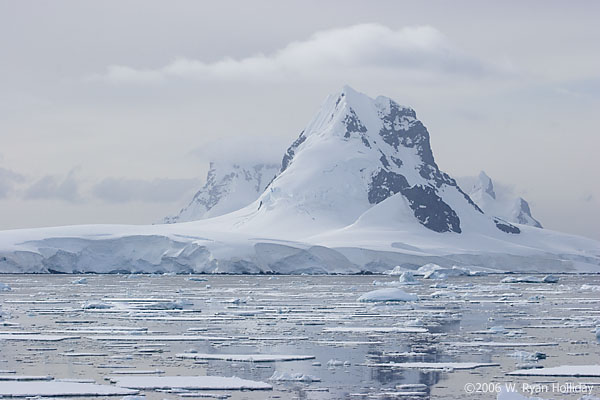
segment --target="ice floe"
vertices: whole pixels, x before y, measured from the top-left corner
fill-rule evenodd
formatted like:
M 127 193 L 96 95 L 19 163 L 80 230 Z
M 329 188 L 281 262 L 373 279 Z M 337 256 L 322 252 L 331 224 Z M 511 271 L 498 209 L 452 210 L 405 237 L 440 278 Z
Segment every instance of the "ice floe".
M 322 379 L 309 375 L 300 373 L 296 373 L 282 372 L 275 371 L 269 379 L 271 381 L 286 381 L 303 382 L 307 383 L 314 382 L 320 382 Z
M 557 283 L 559 280 L 559 278 L 553 275 L 547 275 L 543 277 L 530 276 L 522 277 L 507 277 L 501 280 L 502 283 Z
M 537 369 L 522 369 L 507 373 L 507 375 L 516 376 L 544 376 L 567 377 L 600 377 L 600 365 L 561 365 L 563 366 L 552 367 L 548 367 Z
M 213 354 L 191 353 L 180 353 L 175 356 L 184 359 L 209 360 L 236 361 L 234 362 L 273 362 L 296 361 L 315 359 L 315 356 L 307 355 L 279 355 L 257 354 Z
M 60 381 L 36 381 L 32 382 L 20 381 L 12 381 L 0 383 L 0 397 L 34 397 L 38 396 L 55 397 L 72 397 L 76 396 L 83 397 L 114 396 L 123 395 L 134 395 L 138 393 L 138 390 L 133 390 L 125 388 L 91 383 L 70 382 Z
M 126 376 L 122 377 L 111 377 L 110 381 L 121 387 L 133 389 L 179 389 L 202 390 L 272 390 L 272 385 L 263 382 L 244 379 L 236 377 L 206 376 L 136 376 L 132 377 Z
M 390 368 L 413 369 L 421 369 L 466 370 L 484 367 L 495 367 L 501 365 L 496 363 L 482 363 L 460 362 L 411 362 L 399 363 L 391 362 L 389 363 L 372 363 L 366 364 L 370 367 L 383 367 Z
M 395 302 L 393 301 L 401 302 L 414 301 L 418 300 L 418 295 L 408 293 L 400 289 L 396 288 L 386 288 L 384 289 L 380 289 L 365 293 L 358 298 L 358 302 Z
M 415 327 L 397 327 L 335 327 L 325 328 L 322 332 L 335 333 L 426 333 L 429 331 L 425 328 Z

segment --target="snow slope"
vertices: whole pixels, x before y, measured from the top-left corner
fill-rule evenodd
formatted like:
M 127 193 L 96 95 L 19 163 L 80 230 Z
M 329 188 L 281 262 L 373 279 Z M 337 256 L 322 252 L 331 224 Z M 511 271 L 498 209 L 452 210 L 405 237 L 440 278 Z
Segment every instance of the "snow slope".
M 205 185 L 195 194 L 191 202 L 176 215 L 164 218 L 163 223 L 172 223 L 193 221 L 222 215 L 239 209 L 254 201 L 264 190 L 280 169 L 280 165 L 263 163 L 250 165 L 235 164 L 231 165 L 222 165 L 217 162 L 211 162 Z
M 521 197 L 515 197 L 510 191 L 495 187 L 490 177 L 483 171 L 476 177 L 464 177 L 457 180 L 465 187 L 465 189 L 471 198 L 485 213 L 502 218 L 509 222 L 527 225 L 542 228 L 541 223 L 532 216 L 531 210 L 528 202 Z
M 0 233 L 0 272 L 93 272 L 328 273 L 384 272 L 398 265 L 413 270 L 428 262 L 446 267 L 474 265 L 508 271 L 547 272 L 600 271 L 600 242 L 511 222 L 502 215 L 488 214 L 465 193 L 453 178 L 440 170 L 434 159 L 428 132 L 413 110 L 382 96 L 373 99 L 346 86 L 340 92 L 328 97 L 316 115 L 284 154 L 280 170 L 274 180 L 266 179 L 267 169 L 262 170 L 260 179 L 241 179 L 247 169 L 239 167 L 227 183 L 215 171 L 197 197 L 202 200 L 193 204 L 181 219 L 204 218 L 193 222 L 143 226 L 117 225 L 92 225 L 6 231 Z M 227 210 L 239 207 L 243 201 L 231 193 L 248 193 L 249 204 L 238 210 L 223 214 Z M 266 189 L 256 199 L 255 192 L 264 183 Z

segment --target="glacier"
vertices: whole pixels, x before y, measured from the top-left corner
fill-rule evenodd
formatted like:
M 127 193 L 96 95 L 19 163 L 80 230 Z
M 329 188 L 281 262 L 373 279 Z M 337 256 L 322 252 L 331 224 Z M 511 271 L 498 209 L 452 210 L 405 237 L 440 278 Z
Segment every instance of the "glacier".
M 1 231 L 0 236 L 0 273 L 66 273 L 85 272 L 108 273 L 228 273 L 332 274 L 381 273 L 398 266 L 411 271 L 430 262 L 446 268 L 476 266 L 500 271 L 558 273 L 567 272 L 600 272 L 600 241 L 538 228 L 529 209 L 521 205 L 531 219 L 489 209 L 473 191 L 464 191 L 458 182 L 438 167 L 431 148 L 429 133 L 413 109 L 382 96 L 373 99 L 346 86 L 326 99 L 318 112 L 284 154 L 281 165 L 266 165 L 260 168 L 240 166 L 222 176 L 210 171 L 207 184 L 180 214 L 158 225 L 86 225 Z M 231 195 L 232 186 L 243 196 Z M 481 186 L 484 194 L 489 195 L 488 187 Z

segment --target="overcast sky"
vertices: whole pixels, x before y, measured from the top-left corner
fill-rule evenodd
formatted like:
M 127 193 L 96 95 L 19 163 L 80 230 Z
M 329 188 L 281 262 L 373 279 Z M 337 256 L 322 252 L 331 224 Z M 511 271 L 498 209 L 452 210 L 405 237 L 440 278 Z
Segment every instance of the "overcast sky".
M 438 166 L 455 177 L 479 174 L 480 169 L 529 201 L 534 215 L 545 227 L 600 239 L 600 131 L 600 2 L 596 1 L 450 1 L 205 1 L 54 1 L 0 0 L 0 229 L 87 223 L 150 223 L 177 212 L 203 183 L 209 160 L 280 161 L 283 152 L 310 119 L 326 96 L 347 84 L 371 96 L 383 94 L 413 108 L 429 130 Z

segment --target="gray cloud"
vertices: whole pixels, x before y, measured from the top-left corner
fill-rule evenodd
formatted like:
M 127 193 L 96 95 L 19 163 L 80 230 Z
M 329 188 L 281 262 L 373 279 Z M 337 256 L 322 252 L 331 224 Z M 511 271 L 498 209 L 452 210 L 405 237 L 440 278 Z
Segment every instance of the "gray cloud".
M 202 183 L 197 179 L 155 179 L 151 180 L 116 178 L 107 178 L 92 186 L 92 194 L 96 197 L 106 202 L 118 203 L 133 202 L 172 202 L 180 200 L 188 193 L 199 188 Z
M 53 175 L 47 175 L 39 179 L 26 189 L 23 195 L 24 199 L 34 199 L 39 200 L 56 199 L 71 202 L 78 202 L 82 200 L 80 192 L 80 182 L 75 175 L 77 171 L 73 170 L 66 177 L 62 177 Z
M 113 83 L 129 83 L 144 84 L 161 82 L 171 79 L 194 79 L 206 81 L 244 81 L 250 79 L 257 81 L 284 81 L 290 78 L 304 77 L 314 79 L 325 79 L 342 74 L 356 74 L 368 70 L 410 74 L 414 78 L 430 78 L 434 75 L 443 74 L 476 77 L 493 73 L 510 73 L 510 68 L 489 65 L 465 54 L 457 48 L 438 30 L 430 26 L 407 27 L 395 30 L 381 24 L 370 23 L 319 31 L 305 40 L 292 42 L 270 54 L 258 54 L 243 58 L 226 57 L 214 62 L 185 58 L 179 58 L 159 69 L 140 69 L 122 65 L 110 65 L 105 74 L 92 76 L 92 80 L 103 80 Z
M 241 137 L 223 138 L 211 141 L 201 146 L 192 149 L 189 153 L 191 156 L 196 157 L 200 160 L 217 161 L 226 164 L 231 164 L 235 163 L 244 164 L 271 163 L 271 164 L 280 163 L 286 150 L 291 142 L 286 136 L 270 137 L 264 137 L 258 136 L 254 137 L 242 136 Z
M 20 174 L 10 170 L 0 167 L 0 198 L 4 198 L 14 190 L 15 185 L 24 181 L 24 177 Z M 1 154 L 0 157 L 1 160 Z

